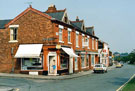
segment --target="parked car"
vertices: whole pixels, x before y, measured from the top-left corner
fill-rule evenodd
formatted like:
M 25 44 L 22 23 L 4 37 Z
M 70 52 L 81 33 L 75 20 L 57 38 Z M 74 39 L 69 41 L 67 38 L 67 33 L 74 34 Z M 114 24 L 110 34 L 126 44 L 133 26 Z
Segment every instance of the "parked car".
M 119 63 L 117 63 L 116 66 L 116 68 L 121 68 L 123 65 Z
M 94 68 L 93 69 L 94 73 L 99 72 L 103 72 L 101 73 L 107 72 L 107 67 L 103 64 L 95 64 Z

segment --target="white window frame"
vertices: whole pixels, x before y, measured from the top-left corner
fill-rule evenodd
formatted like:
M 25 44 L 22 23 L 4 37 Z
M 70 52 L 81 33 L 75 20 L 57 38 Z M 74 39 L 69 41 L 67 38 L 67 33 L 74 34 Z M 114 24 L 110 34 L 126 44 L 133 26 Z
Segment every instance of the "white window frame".
M 92 38 L 92 48 L 94 51 L 94 38 Z
M 97 45 L 98 41 L 96 38 L 96 51 L 98 48 L 98 43 Z
M 68 28 L 68 44 L 72 44 L 71 41 L 71 35 L 72 29 Z M 69 40 L 69 38 L 70 38 L 70 39 Z
M 89 45 L 90 41 L 89 43 L 90 38 L 91 37 L 87 36 L 88 40 L 87 43 L 88 41 L 88 47 L 86 48 L 90 49 Z
M 76 31 L 76 47 L 79 48 L 79 32 Z
M 11 25 L 9 26 L 10 30 L 10 41 L 8 42 L 18 42 L 18 29 L 19 25 Z M 14 32 L 16 28 L 16 35 L 15 35 Z M 14 40 L 14 36 L 17 36 L 16 37 L 16 40 Z
M 60 43 L 64 43 L 63 38 L 63 31 L 62 31 L 64 27 L 65 26 L 59 25 L 59 41 Z M 61 35 L 61 40 L 60 37 L 60 33 Z M 61 29 L 61 33 L 60 31 Z
M 84 48 L 84 42 L 85 36 L 86 35 L 82 34 L 82 48 Z

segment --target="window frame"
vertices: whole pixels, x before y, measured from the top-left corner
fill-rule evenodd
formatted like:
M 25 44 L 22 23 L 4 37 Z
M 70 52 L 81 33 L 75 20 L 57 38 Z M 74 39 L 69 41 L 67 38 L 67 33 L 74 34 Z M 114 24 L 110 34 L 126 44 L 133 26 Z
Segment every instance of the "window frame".
M 72 44 L 71 41 L 71 37 L 72 29 L 68 28 L 68 44 Z
M 76 32 L 76 47 L 79 47 L 79 32 Z
M 10 41 L 8 42 L 18 42 L 18 29 L 19 25 L 11 25 L 9 26 L 10 30 Z

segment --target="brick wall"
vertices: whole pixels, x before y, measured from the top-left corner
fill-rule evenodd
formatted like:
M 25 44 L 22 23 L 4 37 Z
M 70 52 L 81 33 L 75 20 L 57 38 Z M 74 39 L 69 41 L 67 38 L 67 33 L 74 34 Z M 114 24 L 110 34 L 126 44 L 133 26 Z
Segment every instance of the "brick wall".
M 10 39 L 10 29 L 7 27 L 6 29 L 0 30 L 0 72 L 11 72 L 12 65 L 13 63 L 12 64 L 11 48 L 14 48 L 14 52 L 13 56 L 14 56 L 16 52 L 19 45 L 20 44 L 25 44 L 29 43 L 27 44 L 40 43 L 45 43 L 47 42 L 43 41 L 43 38 L 47 38 L 52 37 L 54 36 L 53 25 L 51 21 L 45 17 L 42 16 L 32 11 L 29 11 L 14 22 L 13 21 L 12 25 L 19 25 L 18 32 L 18 42 L 14 43 L 9 43 Z M 13 59 L 15 66 L 16 72 L 19 72 L 20 66 L 15 65 L 18 64 L 19 64 L 19 60 Z

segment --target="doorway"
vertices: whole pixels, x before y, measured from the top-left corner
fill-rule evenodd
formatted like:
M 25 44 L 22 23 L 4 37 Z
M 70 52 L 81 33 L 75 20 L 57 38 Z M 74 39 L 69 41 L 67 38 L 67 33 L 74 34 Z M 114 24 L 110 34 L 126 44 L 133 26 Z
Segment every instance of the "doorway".
M 48 55 L 48 75 L 57 75 L 57 63 L 56 56 L 56 52 L 50 52 Z

